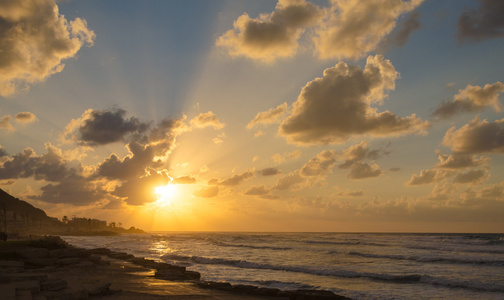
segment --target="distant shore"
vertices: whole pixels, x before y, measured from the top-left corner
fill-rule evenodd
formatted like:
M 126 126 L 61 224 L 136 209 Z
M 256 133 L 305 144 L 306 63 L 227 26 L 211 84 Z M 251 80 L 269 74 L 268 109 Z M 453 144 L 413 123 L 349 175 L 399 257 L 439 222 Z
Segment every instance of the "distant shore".
M 122 299 L 172 299 L 175 295 L 177 299 L 210 299 L 221 300 L 242 299 L 246 300 L 275 299 L 281 300 L 286 299 L 320 300 L 325 299 L 349 299 L 327 291 L 309 290 L 287 291 L 244 285 L 233 285 L 223 282 L 200 281 L 200 274 L 182 267 L 172 265 L 162 262 L 136 257 L 131 254 L 112 251 L 106 248 L 88 249 L 75 248 L 56 235 L 31 239 L 13 240 L 0 243 L 0 294 L 5 295 L 6 299 L 26 299 L 29 295 L 39 299 L 85 299 L 89 298 L 109 300 Z

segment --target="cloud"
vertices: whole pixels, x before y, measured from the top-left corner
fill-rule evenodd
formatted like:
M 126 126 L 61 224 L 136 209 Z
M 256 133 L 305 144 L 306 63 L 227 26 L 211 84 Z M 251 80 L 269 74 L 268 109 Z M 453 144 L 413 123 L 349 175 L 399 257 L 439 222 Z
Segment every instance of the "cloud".
M 0 147 L 0 158 L 3 158 L 8 156 L 8 154 L 6 150 L 1 146 Z M 1 159 L 0 162 L 2 162 Z
M 7 115 L 0 118 L 0 129 L 4 129 L 10 131 L 14 131 L 14 128 L 10 122 L 10 121 L 12 118 L 12 116 L 11 115 Z
M 300 175 L 300 170 L 296 170 L 291 172 L 287 175 L 279 179 L 278 180 L 274 186 L 273 189 L 282 190 L 293 190 L 301 188 L 305 182 L 305 178 Z
M 368 57 L 364 70 L 354 66 L 349 66 L 342 61 L 334 67 L 324 70 L 323 77 L 314 80 L 306 84 L 293 106 L 291 114 L 280 125 L 279 134 L 285 136 L 289 142 L 306 145 L 342 143 L 351 137 L 366 135 L 380 137 L 420 132 L 428 128 L 430 124 L 421 120 L 414 115 L 403 118 L 396 115 L 389 111 L 378 113 L 376 109 L 371 107 L 371 103 L 381 103 L 385 97 L 385 91 L 395 89 L 395 81 L 398 77 L 398 73 L 389 60 L 384 60 L 383 56 L 377 55 Z
M 434 182 L 439 178 L 438 175 L 438 170 L 432 169 L 428 169 L 426 170 L 421 170 L 420 174 L 418 175 L 413 175 L 410 180 L 405 184 L 407 185 L 422 185 L 429 184 Z
M 367 144 L 364 140 L 360 144 L 352 146 L 345 150 L 342 154 L 345 160 L 344 164 L 339 165 L 339 168 L 346 169 L 351 167 L 352 165 L 365 159 L 369 159 L 374 160 L 378 159 L 381 154 L 379 150 L 372 150 L 368 149 Z
M 195 178 L 191 176 L 182 176 L 180 177 L 174 178 L 172 182 L 174 184 L 193 184 L 197 182 L 196 178 Z
M 334 150 L 326 150 L 321 152 L 314 157 L 309 160 L 305 165 L 300 168 L 300 174 L 304 176 L 324 176 L 331 172 L 333 168 L 337 161 L 338 155 Z
M 36 120 L 36 116 L 33 113 L 29 112 L 20 112 L 15 115 L 15 120 L 20 123 L 30 123 L 35 121 Z
M 291 152 L 286 152 L 282 154 L 278 153 L 274 154 L 272 157 L 275 163 L 279 164 L 285 162 L 287 158 L 288 159 L 295 159 L 300 157 L 301 153 L 301 151 L 299 150 L 295 150 Z
M 452 116 L 457 113 L 482 111 L 489 106 L 493 107 L 496 112 L 501 112 L 498 99 L 500 93 L 504 92 L 504 84 L 500 82 L 497 82 L 492 84 L 487 84 L 482 88 L 478 86 L 467 85 L 465 89 L 459 91 L 454 97 L 452 102 L 443 103 L 434 111 L 432 115 L 442 118 L 447 118 Z
M 112 194 L 119 197 L 123 198 L 126 203 L 130 205 L 144 205 L 142 204 L 153 202 L 157 200 L 157 196 L 155 193 L 155 188 L 157 187 L 164 186 L 169 183 L 169 178 L 166 173 L 161 172 L 159 173 L 149 174 L 143 177 L 137 178 L 132 178 L 124 182 L 118 187 L 114 190 Z
M 420 13 L 416 12 L 412 12 L 407 19 L 400 23 L 399 24 L 397 31 L 394 35 L 386 39 L 387 43 L 392 44 L 396 46 L 401 47 L 406 44 L 409 39 L 410 34 L 421 27 L 420 18 Z
M 259 185 L 261 186 L 255 186 L 251 187 L 244 192 L 245 195 L 255 195 L 260 196 L 264 195 L 269 194 L 270 190 L 263 185 Z
M 364 191 L 361 190 L 359 191 L 343 192 L 339 192 L 335 194 L 336 196 L 341 197 L 359 197 L 364 195 Z
M 367 163 L 359 162 L 358 163 L 354 163 L 351 168 L 351 170 L 348 176 L 350 179 L 357 180 L 366 178 L 377 177 L 385 173 L 381 170 L 380 170 L 378 165 L 376 164 L 371 165 Z
M 100 185 L 95 182 L 91 182 L 80 176 L 76 176 L 67 178 L 55 184 L 47 184 L 39 189 L 43 192 L 39 195 L 31 195 L 27 197 L 30 199 L 38 200 L 50 203 L 63 203 L 78 206 L 85 206 L 111 197 L 106 192 Z
M 481 157 L 483 158 L 477 158 L 476 155 L 472 155 L 457 153 L 456 152 L 449 155 L 444 155 L 441 153 L 438 154 L 439 163 L 435 164 L 435 167 L 439 168 L 450 169 L 456 169 L 476 167 L 487 165 L 491 158 Z
M 126 136 L 136 133 L 141 133 L 147 130 L 150 125 L 140 122 L 136 117 L 125 118 L 126 111 L 122 109 L 108 110 L 102 110 L 88 109 L 82 114 L 81 118 L 72 120 L 65 129 L 64 137 L 71 140 L 75 140 L 80 144 L 90 146 L 104 145 L 125 140 Z
M 26 148 L 20 153 L 12 155 L 12 157 L 4 161 L 0 168 L 0 179 L 10 179 L 27 178 L 32 177 L 36 180 L 42 180 L 56 182 L 62 181 L 66 178 L 75 178 L 80 171 L 80 166 L 75 167 L 71 167 L 68 161 L 64 158 L 61 150 L 47 142 L 46 145 L 46 153 L 39 155 L 37 155 L 32 148 Z
M 504 119 L 488 122 L 486 119 L 481 121 L 476 116 L 473 120 L 459 129 L 452 127 L 447 131 L 443 139 L 443 144 L 450 147 L 453 151 L 465 154 L 492 153 L 504 153 Z
M 331 5 L 328 16 L 316 31 L 317 36 L 314 39 L 315 44 L 319 57 L 323 59 L 330 58 L 334 58 L 341 59 L 346 58 L 357 59 L 369 52 L 375 50 L 381 40 L 395 28 L 396 22 L 400 15 L 407 13 L 413 10 L 423 2 L 423 0 L 416 0 L 406 1 L 396 0 L 392 1 L 388 0 L 364 1 L 351 0 L 331 0 Z M 406 39 L 411 29 L 406 28 L 403 34 Z
M 257 171 L 257 173 L 263 176 L 273 176 L 278 175 L 282 173 L 281 170 L 278 169 L 273 167 L 269 167 L 271 168 L 267 168 Z
M 227 50 L 228 54 L 232 56 L 242 56 L 267 62 L 271 62 L 278 58 L 293 56 L 296 52 L 298 45 L 298 39 L 305 28 L 315 25 L 322 15 L 320 9 L 315 5 L 304 0 L 279 0 L 276 6 L 275 11 L 269 14 L 262 14 L 257 18 L 251 18 L 246 13 L 240 16 L 233 24 L 234 29 L 228 31 L 216 40 L 216 45 L 222 47 Z
M 234 186 L 238 185 L 242 182 L 254 176 L 254 170 L 248 170 L 240 174 L 235 174 L 231 177 L 226 179 L 211 179 L 208 183 L 208 184 L 213 185 Z
M 454 179 L 454 183 L 465 184 L 473 184 L 480 183 L 485 179 L 489 177 L 488 173 L 484 170 L 470 170 L 470 171 L 463 173 L 458 173 Z
M 219 191 L 219 187 L 217 186 L 207 186 L 195 191 L 193 194 L 194 196 L 204 198 L 211 198 L 217 196 Z
M 287 103 L 284 102 L 283 104 L 279 105 L 275 108 L 272 108 L 267 111 L 261 112 L 258 113 L 255 117 L 247 126 L 249 129 L 260 124 L 269 124 L 276 123 L 280 122 L 280 117 L 283 116 L 286 111 L 287 111 L 288 107 Z
M 97 166 L 96 176 L 105 177 L 111 180 L 119 179 L 120 180 L 125 180 L 129 178 L 141 176 L 145 174 L 146 168 L 155 168 L 161 165 L 159 162 L 154 160 L 155 157 L 164 154 L 163 152 L 168 149 L 163 145 L 151 145 L 145 146 L 136 142 L 132 142 L 127 145 L 130 154 L 121 159 L 116 154 L 112 154 Z
M 0 3 L 0 55 L 0 96 L 10 96 L 20 89 L 44 80 L 53 74 L 61 72 L 64 67 L 62 60 L 74 57 L 83 45 L 92 46 L 95 35 L 93 31 L 87 28 L 87 22 L 83 19 L 77 18 L 73 21 L 69 21 L 60 13 L 54 0 L 5 0 Z
M 457 24 L 458 32 L 458 39 L 461 41 L 468 41 L 479 42 L 488 39 L 504 37 L 504 4 L 502 1 L 486 0 L 480 0 L 481 6 L 477 9 L 466 9 L 461 15 Z
M 190 120 L 190 123 L 193 127 L 198 128 L 212 127 L 215 129 L 221 129 L 226 126 L 225 125 L 224 123 L 220 122 L 218 118 L 216 116 L 212 111 L 210 111 L 206 113 L 202 113 Z

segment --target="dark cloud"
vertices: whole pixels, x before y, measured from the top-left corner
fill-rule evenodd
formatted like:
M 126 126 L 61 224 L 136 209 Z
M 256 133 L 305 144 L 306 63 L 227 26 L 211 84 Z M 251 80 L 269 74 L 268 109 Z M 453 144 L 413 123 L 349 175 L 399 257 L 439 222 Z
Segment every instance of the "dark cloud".
M 348 178 L 355 180 L 363 179 L 366 178 L 377 177 L 385 173 L 381 170 L 380 170 L 378 165 L 374 164 L 373 165 L 366 163 L 361 162 L 357 162 L 352 165 Z
M 20 153 L 12 155 L 12 157 L 4 161 L 0 168 L 0 179 L 10 179 L 27 178 L 32 177 L 37 180 L 42 180 L 56 182 L 61 181 L 68 177 L 73 176 L 79 173 L 78 170 L 69 166 L 69 162 L 62 156 L 61 150 L 48 143 L 46 145 L 46 154 L 38 155 L 30 148 L 26 148 Z
M 38 200 L 50 203 L 63 203 L 78 206 L 82 206 L 91 204 L 109 198 L 107 193 L 100 184 L 89 182 L 87 179 L 80 176 L 71 176 L 73 177 L 68 177 L 55 184 L 48 184 L 40 188 L 42 195 L 32 195 L 27 198 L 31 199 Z
M 368 149 L 366 142 L 362 141 L 360 144 L 352 146 L 347 149 L 343 151 L 342 156 L 346 161 L 338 166 L 338 167 L 342 169 L 350 169 L 348 176 L 350 179 L 355 180 L 374 177 L 377 177 L 385 173 L 379 169 L 379 166 L 375 164 L 370 164 L 363 161 L 366 160 L 371 160 L 373 161 L 377 159 L 382 155 L 387 153 L 382 150 L 373 149 L 375 150 Z
M 78 129 L 78 142 L 85 145 L 95 146 L 98 145 L 104 145 L 116 142 L 123 141 L 128 134 L 141 133 L 148 129 L 148 124 L 142 123 L 138 119 L 133 117 L 125 119 L 126 111 L 121 109 L 99 111 L 91 109 L 85 112 L 82 117 L 82 121 Z
M 504 84 L 500 82 L 498 82 L 491 84 L 486 84 L 484 87 L 468 85 L 465 89 L 459 90 L 458 94 L 454 96 L 454 101 L 443 103 L 434 111 L 432 115 L 441 118 L 449 118 L 457 113 L 472 112 L 476 112 L 484 110 L 487 107 L 491 106 L 498 112 L 500 112 L 500 108 L 498 98 L 500 93 L 504 92 Z
M 59 14 L 58 7 L 54 0 L 1 0 L 0 5 L 0 50 L 0 96 L 6 96 L 11 95 L 20 89 L 26 87 L 30 84 L 42 81 L 53 74 L 61 72 L 64 67 L 62 60 L 74 57 L 83 45 L 91 46 L 95 37 L 94 31 L 88 29 L 85 19 L 76 18 L 72 21 L 67 21 L 63 15 Z
M 281 170 L 278 169 L 273 167 L 269 167 L 271 168 L 267 168 L 257 171 L 257 173 L 263 176 L 271 176 L 278 175 L 282 173 Z
M 281 123 L 279 133 L 287 138 L 289 142 L 301 144 L 331 144 L 344 142 L 351 137 L 366 135 L 380 137 L 420 132 L 428 128 L 429 124 L 417 118 L 414 114 L 405 118 L 399 117 L 389 111 L 378 113 L 375 108 L 370 107 L 371 103 L 379 103 L 385 99 L 385 91 L 394 89 L 398 74 L 392 64 L 380 55 L 368 57 L 364 70 L 354 66 L 348 66 L 345 62 L 340 62 L 334 67 L 325 70 L 323 77 L 314 80 L 305 85 L 293 107 L 291 115 Z
M 34 114 L 30 112 L 20 112 L 15 115 L 15 119 L 17 122 L 24 123 L 28 123 L 32 122 L 36 120 L 36 118 Z
M 0 147 L 0 158 L 8 156 L 8 154 L 6 150 L 1 146 Z
M 480 121 L 478 117 L 477 117 L 459 129 L 452 127 L 446 133 L 443 139 L 443 143 L 447 146 L 451 147 L 452 151 L 464 154 L 493 153 L 504 153 L 504 119 L 489 122 L 486 120 Z
M 472 184 L 479 183 L 484 179 L 488 177 L 487 171 L 483 170 L 471 170 L 469 171 L 464 173 L 460 173 L 456 175 L 454 179 L 454 183 L 465 184 Z
M 460 17 L 457 25 L 458 29 L 458 39 L 461 41 L 470 41 L 479 42 L 488 39 L 504 37 L 504 2 L 497 0 L 480 0 L 481 6 L 477 9 L 466 9 Z
M 146 168 L 155 168 L 160 166 L 160 162 L 154 160 L 155 157 L 162 154 L 164 147 L 157 147 L 160 145 L 151 145 L 145 146 L 136 142 L 132 142 L 127 145 L 130 154 L 122 159 L 119 158 L 116 154 L 112 154 L 101 163 L 98 165 L 96 175 L 101 177 L 105 177 L 112 180 L 117 179 L 123 180 L 144 175 Z
M 476 167 L 480 166 L 487 165 L 490 160 L 491 159 L 483 157 L 481 158 L 477 158 L 476 155 L 472 155 L 457 153 L 456 152 L 449 155 L 444 155 L 440 153 L 438 156 L 439 163 L 435 164 L 435 167 L 439 168 L 452 169 L 456 169 Z
M 315 5 L 304 0 L 279 0 L 273 13 L 267 14 L 261 14 L 259 18 L 253 19 L 249 17 L 246 13 L 239 17 L 234 23 L 234 29 L 228 31 L 219 38 L 215 44 L 226 49 L 231 56 L 243 56 L 268 62 L 270 62 L 280 57 L 290 57 L 295 54 L 297 47 L 297 40 L 305 28 L 311 26 L 315 25 L 322 15 L 320 9 Z
M 403 21 L 398 25 L 396 33 L 390 37 L 385 39 L 385 43 L 393 45 L 399 47 L 401 47 L 408 42 L 410 34 L 421 27 L 420 18 L 420 13 L 415 11 L 410 14 L 407 19 Z

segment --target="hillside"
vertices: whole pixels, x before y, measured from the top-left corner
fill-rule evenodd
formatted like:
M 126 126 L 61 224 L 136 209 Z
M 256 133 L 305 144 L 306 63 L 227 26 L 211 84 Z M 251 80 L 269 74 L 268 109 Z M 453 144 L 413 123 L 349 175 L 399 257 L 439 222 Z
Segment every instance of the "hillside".
M 12 211 L 26 219 L 39 220 L 48 220 L 50 219 L 45 212 L 41 209 L 37 208 L 26 202 L 22 200 L 17 199 L 1 189 L 0 190 L 0 211 L 2 211 L 0 214 L 4 211 Z

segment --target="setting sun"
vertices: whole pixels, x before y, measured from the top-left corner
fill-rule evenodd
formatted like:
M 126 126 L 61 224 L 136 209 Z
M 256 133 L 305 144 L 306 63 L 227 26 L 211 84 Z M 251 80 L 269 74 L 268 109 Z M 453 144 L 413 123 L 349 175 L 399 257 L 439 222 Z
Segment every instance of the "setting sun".
M 177 192 L 176 186 L 173 184 L 168 184 L 164 186 L 155 187 L 155 194 L 156 194 L 158 198 L 158 202 L 166 203 L 170 203 L 174 198 L 176 196 Z

